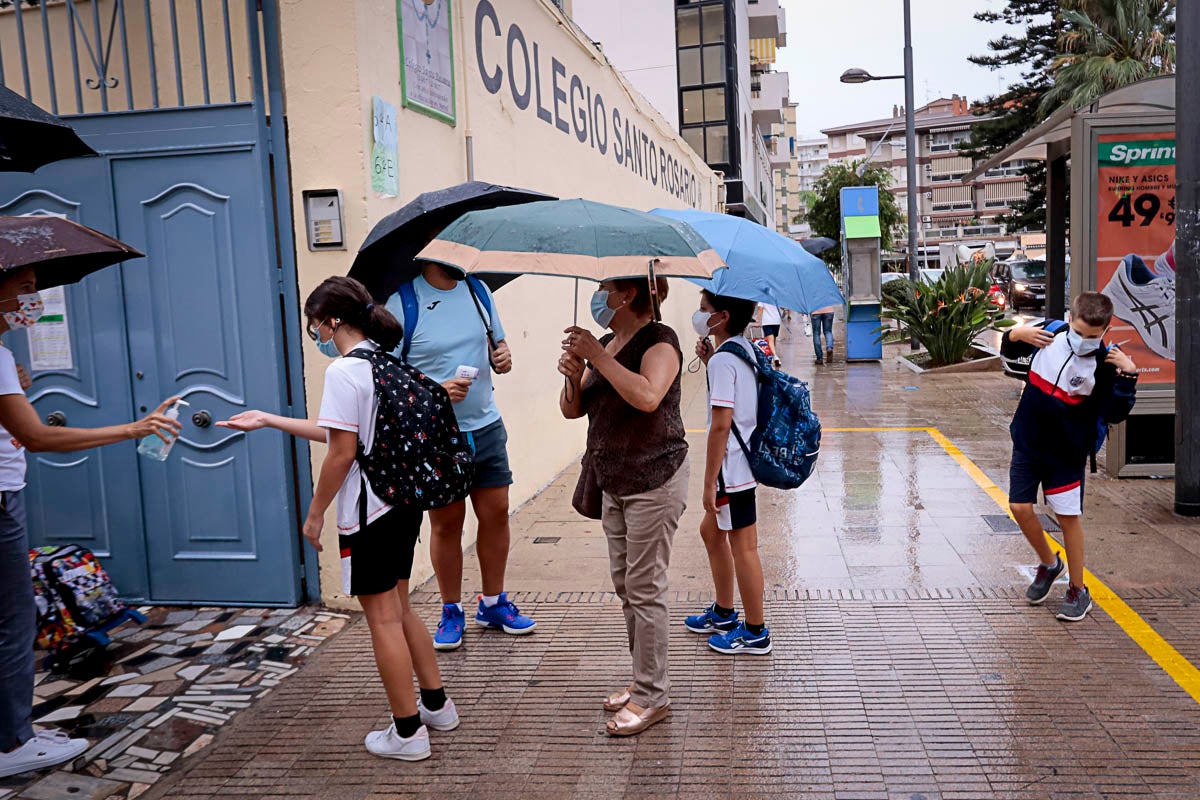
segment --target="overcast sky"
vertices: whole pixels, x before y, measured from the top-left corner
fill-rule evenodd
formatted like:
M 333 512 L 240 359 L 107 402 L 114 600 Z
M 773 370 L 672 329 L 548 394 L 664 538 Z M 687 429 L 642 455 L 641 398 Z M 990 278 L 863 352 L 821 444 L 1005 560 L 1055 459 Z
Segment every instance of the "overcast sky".
M 819 129 L 891 115 L 893 104 L 903 104 L 903 82 L 897 80 L 855 85 L 840 84 L 839 77 L 845 68 L 859 66 L 875 74 L 900 74 L 903 70 L 903 16 L 901 0 L 779 0 L 786 9 L 788 46 L 778 51 L 776 69 L 790 73 L 791 100 L 798 103 L 798 134 L 803 138 L 819 135 Z M 986 52 L 988 40 L 1004 33 L 1006 27 L 977 22 L 972 16 L 975 11 L 1002 8 L 1004 0 L 912 0 L 915 89 L 916 108 L 924 105 L 927 100 L 958 93 L 973 101 L 997 92 L 1003 79 L 1016 77 L 1016 72 L 992 71 L 967 62 L 968 55 Z

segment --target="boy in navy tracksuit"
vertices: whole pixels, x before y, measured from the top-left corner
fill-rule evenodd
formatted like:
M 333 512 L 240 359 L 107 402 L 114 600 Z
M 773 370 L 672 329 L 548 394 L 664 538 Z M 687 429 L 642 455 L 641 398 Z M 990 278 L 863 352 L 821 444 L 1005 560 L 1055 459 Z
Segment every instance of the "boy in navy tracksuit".
M 1048 544 L 1034 508 L 1040 486 L 1063 531 L 1070 585 L 1056 616 L 1065 621 L 1081 621 L 1092 607 L 1092 599 L 1084 581 L 1084 543 L 1081 519 L 1084 475 L 1088 455 L 1096 450 L 1102 423 L 1113 424 L 1125 420 L 1134 405 L 1137 376 L 1135 363 L 1116 346 L 1106 347 L 1102 341 L 1113 316 L 1112 302 L 1098 292 L 1084 292 L 1072 302 L 1070 326 L 1055 336 L 1042 325 L 1018 326 L 1005 334 L 1006 338 L 1038 348 L 1031 362 L 1028 381 L 1009 430 L 1014 444 L 1010 473 L 1010 507 L 1013 515 L 1041 560 L 1035 579 L 1025 594 L 1030 604 L 1042 604 L 1065 566 Z

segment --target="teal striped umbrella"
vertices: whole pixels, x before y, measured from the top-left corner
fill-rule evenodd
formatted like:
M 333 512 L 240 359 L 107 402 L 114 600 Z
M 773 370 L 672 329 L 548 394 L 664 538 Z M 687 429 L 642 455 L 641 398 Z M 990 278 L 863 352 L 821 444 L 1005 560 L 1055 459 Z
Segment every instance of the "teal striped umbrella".
M 725 264 L 704 238 L 685 222 L 627 208 L 580 199 L 535 202 L 469 212 L 458 218 L 417 255 L 418 259 L 434 262 L 466 273 L 533 274 L 569 277 L 596 281 L 649 276 L 693 278 L 709 278 Z

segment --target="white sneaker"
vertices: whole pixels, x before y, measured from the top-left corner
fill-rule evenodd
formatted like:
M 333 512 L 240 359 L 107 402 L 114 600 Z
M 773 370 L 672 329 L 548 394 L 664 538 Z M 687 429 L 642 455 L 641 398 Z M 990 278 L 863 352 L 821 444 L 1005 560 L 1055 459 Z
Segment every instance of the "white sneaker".
M 412 737 L 406 738 L 399 737 L 394 722 L 386 730 L 370 732 L 365 738 L 364 742 L 367 750 L 374 755 L 381 757 L 409 761 L 419 761 L 431 757 L 430 739 L 427 729 L 423 724 Z
M 1116 316 L 1136 329 L 1146 345 L 1157 355 L 1171 360 L 1175 360 L 1175 273 L 1157 274 L 1149 269 L 1139 256 L 1131 254 L 1126 256 L 1102 292 L 1112 300 Z
M 62 730 L 44 730 L 36 733 L 34 737 L 12 752 L 0 754 L 0 778 L 57 765 L 72 760 L 85 752 L 89 745 L 88 739 L 71 739 Z
M 1155 273 L 1161 276 L 1172 275 L 1176 272 L 1175 259 L 1175 242 L 1173 241 L 1168 250 L 1159 255 L 1155 260 L 1154 269 Z
M 439 731 L 452 731 L 460 725 L 460 719 L 453 701 L 447 697 L 444 707 L 436 711 L 432 711 L 426 708 L 419 699 L 418 706 L 421 722 L 429 728 Z

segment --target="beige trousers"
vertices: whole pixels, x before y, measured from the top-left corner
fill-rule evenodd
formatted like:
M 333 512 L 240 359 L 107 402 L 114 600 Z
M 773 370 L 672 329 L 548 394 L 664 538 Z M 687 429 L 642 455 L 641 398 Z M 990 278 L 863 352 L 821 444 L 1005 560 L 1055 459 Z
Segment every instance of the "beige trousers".
M 632 701 L 641 707 L 659 707 L 669 703 L 668 650 L 670 620 L 666 598 L 668 569 L 674 534 L 686 506 L 689 466 L 687 460 L 663 487 L 644 493 L 619 498 L 603 493 L 602 526 L 607 538 L 614 589 L 622 602 L 633 666 L 633 684 Z

